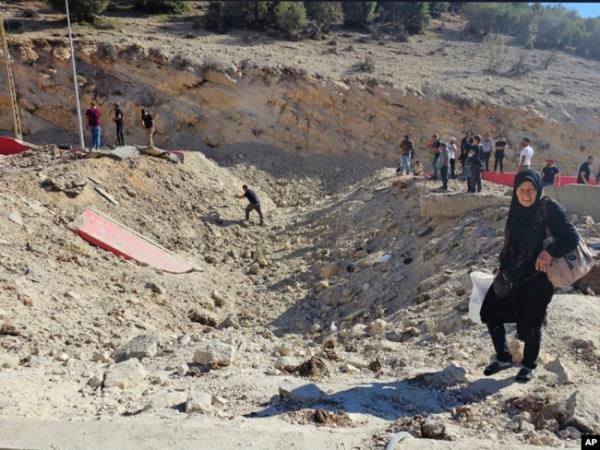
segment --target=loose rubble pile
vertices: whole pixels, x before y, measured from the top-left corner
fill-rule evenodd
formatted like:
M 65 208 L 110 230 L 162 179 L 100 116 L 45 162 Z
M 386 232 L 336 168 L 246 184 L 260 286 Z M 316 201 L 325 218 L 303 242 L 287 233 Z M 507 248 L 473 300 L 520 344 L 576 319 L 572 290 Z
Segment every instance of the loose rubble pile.
M 327 428 L 360 432 L 360 448 L 379 448 L 399 431 L 419 438 L 462 442 L 488 438 L 509 445 L 576 446 L 580 433 L 599 432 L 597 372 L 600 360 L 600 332 L 597 327 L 581 332 L 588 320 L 600 320 L 600 307 L 595 296 L 566 293 L 553 301 L 537 378 L 528 386 L 515 385 L 511 377 L 483 378 L 480 373 L 492 352 L 488 335 L 467 318 L 470 270 L 495 268 L 507 211 L 507 188 L 485 185 L 488 195 L 500 200 L 490 208 L 485 196 L 474 196 L 470 212 L 457 219 L 421 216 L 421 198 L 444 205 L 463 188 L 451 183 L 452 194 L 435 193 L 436 185 L 423 179 L 398 178 L 392 168 L 369 172 L 344 189 L 309 173 L 306 183 L 291 182 L 295 193 L 309 192 L 311 200 L 283 206 L 288 191 L 268 190 L 279 183 L 277 175 L 239 165 L 231 169 L 220 167 L 200 153 L 187 152 L 183 165 L 138 154 L 132 160 L 83 159 L 70 152 L 49 148 L 1 159 L 0 222 L 0 413 L 3 417 L 48 418 L 61 420 L 126 417 L 159 418 L 175 423 L 185 417 L 202 417 L 208 420 L 278 421 L 281 427 Z M 198 272 L 170 275 L 123 259 L 86 243 L 66 227 L 83 208 L 95 207 L 199 266 Z M 267 214 L 267 227 L 241 223 L 244 203 L 233 200 L 244 182 L 234 174 L 251 173 Z M 600 229 L 590 218 L 573 218 L 584 236 L 591 239 Z M 116 201 L 112 202 L 94 188 L 99 187 Z

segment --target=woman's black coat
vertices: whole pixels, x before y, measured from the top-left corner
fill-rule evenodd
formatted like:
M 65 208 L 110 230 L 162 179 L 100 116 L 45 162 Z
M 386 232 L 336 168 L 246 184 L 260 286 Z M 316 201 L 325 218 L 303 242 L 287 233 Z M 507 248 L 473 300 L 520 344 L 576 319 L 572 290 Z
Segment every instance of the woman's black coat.
M 545 272 L 536 271 L 535 262 L 543 247 L 547 226 L 556 241 L 545 249 L 554 257 L 563 257 L 576 247 L 579 241 L 579 236 L 575 228 L 567 218 L 565 209 L 555 201 L 546 197 L 539 199 L 536 213 L 526 226 L 521 226 L 517 237 L 506 226 L 504 245 L 500 255 L 500 269 L 516 272 L 515 287 L 507 297 L 499 298 L 491 287 L 484 300 L 481 311 L 481 320 L 490 325 L 501 323 L 516 323 L 518 331 L 541 326 L 545 318 L 547 307 L 552 298 L 554 289 Z M 515 266 L 517 259 L 522 262 L 516 270 Z M 520 245 L 515 246 L 515 239 L 518 239 Z

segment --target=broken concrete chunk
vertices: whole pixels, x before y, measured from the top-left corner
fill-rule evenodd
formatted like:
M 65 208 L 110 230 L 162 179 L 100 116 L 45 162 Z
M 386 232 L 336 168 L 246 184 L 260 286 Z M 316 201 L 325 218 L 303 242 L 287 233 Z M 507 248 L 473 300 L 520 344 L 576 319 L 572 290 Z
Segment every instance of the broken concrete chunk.
M 281 398 L 293 402 L 307 404 L 315 403 L 323 399 L 326 395 L 316 384 L 303 382 L 299 380 L 285 380 L 279 387 L 279 394 Z
M 213 342 L 204 345 L 196 350 L 193 357 L 193 362 L 205 366 L 228 366 L 233 362 L 234 356 L 234 347 L 230 344 L 219 342 Z
M 596 434 L 600 433 L 600 386 L 589 385 L 581 387 L 578 391 L 574 392 L 567 400 L 565 407 L 567 415 L 566 424 L 573 426 L 584 433 L 591 434 Z
M 545 365 L 545 369 L 556 374 L 558 378 L 558 382 L 561 384 L 573 384 L 572 376 L 570 371 L 563 361 L 557 358 Z
M 208 413 L 212 411 L 213 397 L 212 395 L 205 392 L 199 391 L 195 391 L 190 393 L 185 404 L 185 409 L 184 407 L 186 413 Z
M 115 362 L 119 362 L 134 358 L 141 359 L 145 357 L 151 358 L 155 356 L 158 350 L 158 337 L 151 335 L 141 335 L 134 338 L 128 343 L 120 348 L 114 353 L 113 358 Z
M 135 386 L 142 382 L 146 376 L 146 371 L 140 362 L 136 359 L 129 359 L 129 360 L 116 364 L 108 369 L 108 370 L 105 374 L 103 385 L 105 388 L 118 387 L 122 389 L 125 389 L 129 387 Z

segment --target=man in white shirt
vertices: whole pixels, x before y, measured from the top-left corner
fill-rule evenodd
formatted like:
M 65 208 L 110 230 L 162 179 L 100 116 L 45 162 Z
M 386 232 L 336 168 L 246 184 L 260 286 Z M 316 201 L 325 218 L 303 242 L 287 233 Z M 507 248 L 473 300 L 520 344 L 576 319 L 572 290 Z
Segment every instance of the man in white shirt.
M 495 146 L 494 140 L 491 137 L 490 133 L 486 132 L 481 142 L 483 149 L 484 170 L 489 172 L 489 163 L 490 157 Z
M 519 172 L 523 170 L 531 168 L 531 161 L 534 154 L 533 148 L 529 145 L 530 143 L 529 138 L 523 138 L 521 144 L 522 148 L 520 154 L 520 161 L 518 169 Z

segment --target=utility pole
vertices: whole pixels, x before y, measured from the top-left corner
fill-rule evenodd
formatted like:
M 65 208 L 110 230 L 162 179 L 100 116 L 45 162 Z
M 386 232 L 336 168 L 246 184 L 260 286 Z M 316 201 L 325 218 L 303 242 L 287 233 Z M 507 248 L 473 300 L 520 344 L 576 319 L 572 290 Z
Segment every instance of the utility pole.
M 4 26 L 4 14 L 0 12 L 0 39 L 2 42 L 2 48 L 4 56 L 8 83 L 12 109 L 13 128 L 15 136 L 19 141 L 23 139 L 18 107 L 18 101 L 14 81 L 12 70 L 11 59 Z
M 66 13 L 68 26 L 69 40 L 70 44 L 74 84 L 76 104 L 79 131 L 80 145 L 81 149 L 85 149 L 85 146 L 82 120 L 80 103 L 76 67 L 75 58 L 75 54 L 72 36 L 71 25 L 68 0 L 65 0 Z

